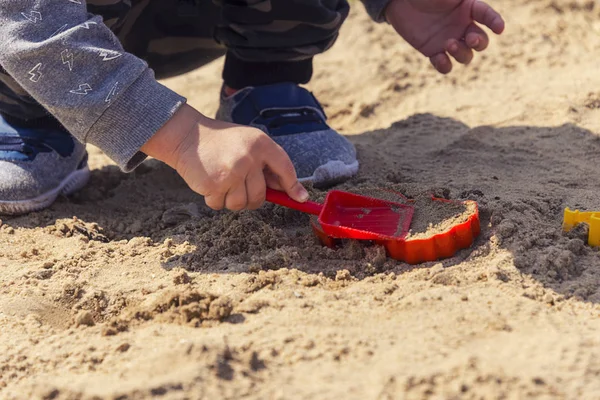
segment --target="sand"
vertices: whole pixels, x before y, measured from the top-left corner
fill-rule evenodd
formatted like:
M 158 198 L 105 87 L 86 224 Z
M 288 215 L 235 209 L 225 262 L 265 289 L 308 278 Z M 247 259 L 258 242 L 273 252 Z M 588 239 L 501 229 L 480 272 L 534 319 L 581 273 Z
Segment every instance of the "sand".
M 376 399 L 600 399 L 600 251 L 585 245 L 585 228 L 564 235 L 560 224 L 564 207 L 600 210 L 600 68 L 600 7 L 594 1 L 500 0 L 493 3 L 508 20 L 506 35 L 492 41 L 491 49 L 467 67 L 457 67 L 450 76 L 440 76 L 385 25 L 373 26 L 357 5 L 333 50 L 318 59 L 311 89 L 322 99 L 333 126 L 348 134 L 357 147 L 362 165 L 360 174 L 342 188 L 395 184 L 408 196 L 430 193 L 453 200 L 476 200 L 481 210 L 482 232 L 473 247 L 445 260 L 413 266 L 386 259 L 380 247 L 347 246 L 337 252 L 320 246 L 310 232 L 307 216 L 270 205 L 256 212 L 212 212 L 167 168 L 151 160 L 131 175 L 124 175 L 98 150 L 91 148 L 92 183 L 78 195 L 58 201 L 51 209 L 20 218 L 3 218 L 0 237 L 0 399 Z M 211 115 L 216 110 L 221 60 L 195 73 L 164 82 L 188 96 L 190 102 Z

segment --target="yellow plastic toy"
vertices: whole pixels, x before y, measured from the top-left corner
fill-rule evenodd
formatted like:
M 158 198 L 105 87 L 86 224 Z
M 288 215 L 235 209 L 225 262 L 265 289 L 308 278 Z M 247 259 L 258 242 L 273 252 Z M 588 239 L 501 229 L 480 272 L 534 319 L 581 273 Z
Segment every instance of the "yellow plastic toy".
M 573 211 L 568 208 L 566 208 L 564 212 L 563 225 L 563 230 L 566 232 L 570 230 L 579 223 L 585 223 L 589 225 L 588 245 L 596 247 L 600 247 L 600 211 L 585 212 L 581 212 L 578 210 Z

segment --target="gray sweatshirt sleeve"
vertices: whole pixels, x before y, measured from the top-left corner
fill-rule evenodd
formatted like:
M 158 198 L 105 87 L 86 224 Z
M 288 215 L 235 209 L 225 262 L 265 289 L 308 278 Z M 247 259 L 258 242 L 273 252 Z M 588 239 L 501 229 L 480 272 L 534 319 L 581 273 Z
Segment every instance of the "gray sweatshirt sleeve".
M 364 5 L 366 10 L 373 20 L 377 22 L 385 22 L 385 17 L 384 13 L 385 9 L 391 0 L 361 0 Z
M 0 64 L 29 94 L 53 115 L 80 141 L 98 146 L 125 171 L 131 171 L 147 157 L 139 150 L 173 115 L 184 102 L 184 98 L 157 82 L 152 71 L 144 61 L 124 51 L 118 39 L 103 23 L 101 17 L 91 15 L 87 12 L 85 0 L 0 0 Z

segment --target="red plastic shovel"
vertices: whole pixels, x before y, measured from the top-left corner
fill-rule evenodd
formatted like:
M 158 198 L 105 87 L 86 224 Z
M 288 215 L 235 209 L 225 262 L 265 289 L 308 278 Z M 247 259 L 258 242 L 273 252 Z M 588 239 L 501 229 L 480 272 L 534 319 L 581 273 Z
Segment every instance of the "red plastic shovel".
M 266 200 L 273 203 L 318 216 L 318 220 L 324 232 L 328 235 L 335 238 L 345 238 L 367 240 L 403 240 L 409 230 L 414 210 L 412 206 L 336 190 L 329 191 L 323 204 L 310 201 L 303 203 L 296 202 L 285 193 L 267 188 Z

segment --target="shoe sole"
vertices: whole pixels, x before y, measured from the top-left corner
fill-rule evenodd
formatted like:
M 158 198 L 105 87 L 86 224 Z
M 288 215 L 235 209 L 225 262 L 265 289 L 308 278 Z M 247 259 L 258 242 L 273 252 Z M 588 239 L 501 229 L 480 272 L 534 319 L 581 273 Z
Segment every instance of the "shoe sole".
M 299 182 L 311 182 L 316 187 L 323 187 L 330 186 L 341 183 L 356 175 L 359 169 L 359 162 L 357 161 L 351 164 L 347 164 L 341 161 L 332 161 L 318 167 L 314 172 L 312 176 L 298 178 Z
M 21 215 L 36 211 L 49 207 L 56 199 L 60 195 L 69 195 L 83 188 L 89 180 L 90 176 L 90 172 L 88 164 L 74 171 L 70 174 L 55 188 L 37 197 L 32 199 L 13 201 L 0 201 L 0 214 L 9 215 Z

